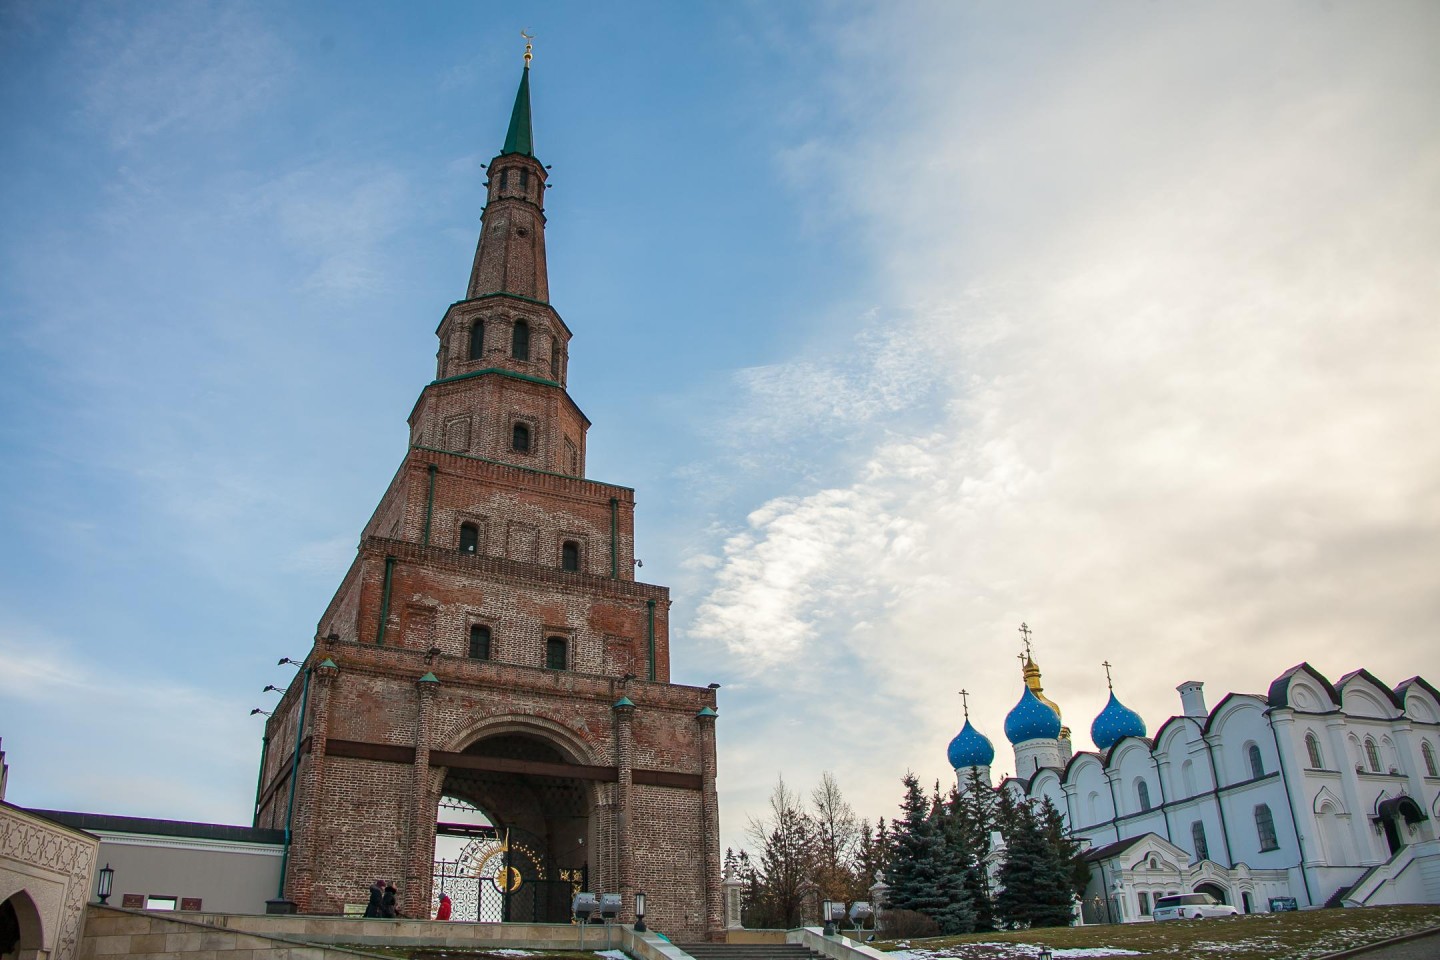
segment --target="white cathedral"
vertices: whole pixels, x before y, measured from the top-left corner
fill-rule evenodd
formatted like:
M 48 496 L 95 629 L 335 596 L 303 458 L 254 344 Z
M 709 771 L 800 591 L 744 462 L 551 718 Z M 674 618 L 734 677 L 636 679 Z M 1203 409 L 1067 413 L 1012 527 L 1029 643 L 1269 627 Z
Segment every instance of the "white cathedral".
M 1085 843 L 1093 877 L 1081 905 L 1085 921 L 1148 921 L 1155 898 L 1176 893 L 1205 892 L 1243 912 L 1400 903 L 1440 903 L 1440 843 L 1434 825 L 1440 813 L 1440 691 L 1417 675 L 1391 689 L 1363 668 L 1332 682 L 1305 662 L 1277 676 L 1265 695 L 1229 693 L 1207 710 L 1201 681 L 1180 683 L 1180 713 L 1167 719 L 1150 738 L 1144 720 L 1113 695 L 1090 727 L 1095 751 L 1074 751 L 1058 707 L 1046 697 L 1027 641 L 1021 697 L 1003 724 L 1018 774 L 997 785 L 1017 798 L 1050 799 L 1075 837 Z M 967 711 L 964 727 L 949 744 L 948 757 L 963 791 L 973 769 L 989 785 L 995 747 L 970 722 Z

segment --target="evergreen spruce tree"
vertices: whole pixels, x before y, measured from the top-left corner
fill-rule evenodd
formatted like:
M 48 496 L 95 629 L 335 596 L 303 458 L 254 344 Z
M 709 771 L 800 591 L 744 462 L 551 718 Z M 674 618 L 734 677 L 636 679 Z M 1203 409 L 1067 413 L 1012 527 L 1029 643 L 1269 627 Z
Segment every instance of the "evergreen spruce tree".
M 1072 918 L 1073 885 L 1068 867 L 1052 844 L 1040 812 L 1029 802 L 1010 804 L 1010 830 L 1005 835 L 1007 847 L 1005 861 L 1000 871 L 1000 881 L 1003 887 L 995 901 L 996 912 L 1003 922 L 1021 928 L 1068 925 Z
M 951 830 L 956 837 L 952 844 L 963 851 L 963 885 L 974 912 L 974 929 L 987 930 L 994 928 L 994 912 L 987 863 L 994 821 L 994 791 L 978 779 L 978 774 L 974 770 L 964 792 L 953 791 L 949 802 Z
M 937 911 L 944 907 L 947 900 L 941 891 L 942 841 L 936 831 L 930 803 L 913 774 L 907 773 L 903 780 L 906 793 L 901 805 L 902 817 L 893 823 L 893 839 L 891 861 L 888 875 L 890 908 L 898 910 L 913 910 L 934 918 Z
M 953 789 L 948 799 L 933 803 L 932 812 L 936 830 L 942 838 L 940 867 L 938 871 L 940 892 L 947 902 L 932 916 L 939 925 L 942 934 L 968 933 L 975 929 L 977 912 L 968 879 L 974 860 L 974 851 L 958 815 L 958 794 Z

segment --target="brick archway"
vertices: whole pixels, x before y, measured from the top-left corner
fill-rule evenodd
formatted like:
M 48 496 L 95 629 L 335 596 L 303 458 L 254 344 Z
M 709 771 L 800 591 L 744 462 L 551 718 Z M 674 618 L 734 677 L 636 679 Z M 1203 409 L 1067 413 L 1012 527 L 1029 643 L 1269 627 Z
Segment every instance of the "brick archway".
M 604 786 L 594 766 L 575 762 L 576 756 L 584 756 L 577 744 L 558 742 L 545 722 L 528 718 L 487 722 L 468 732 L 464 749 L 444 753 L 453 763 L 433 770 L 432 787 L 438 808 L 442 797 L 461 801 L 483 811 L 493 826 L 492 841 L 501 852 L 501 868 L 470 879 L 441 856 L 435 860 L 436 877 L 446 876 L 463 888 L 458 902 L 475 909 L 478 916 L 465 919 L 561 922 L 568 919 L 570 898 L 588 879 L 595 852 L 602 846 Z M 496 873 L 508 882 L 496 884 Z

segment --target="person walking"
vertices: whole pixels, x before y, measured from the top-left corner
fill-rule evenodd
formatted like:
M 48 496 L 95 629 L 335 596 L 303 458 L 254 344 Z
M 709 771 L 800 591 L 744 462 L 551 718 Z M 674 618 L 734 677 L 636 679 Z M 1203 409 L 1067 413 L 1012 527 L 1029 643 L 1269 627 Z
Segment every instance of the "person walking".
M 382 907 L 385 885 L 384 880 L 377 880 L 369 889 L 369 901 L 364 912 L 364 918 L 377 918 L 382 916 Z
M 380 914 L 382 918 L 395 918 L 399 916 L 397 906 L 397 891 L 393 884 L 385 884 L 380 910 Z
M 451 898 L 445 893 L 440 893 L 439 902 L 435 919 L 438 921 L 447 921 L 451 918 L 452 910 Z

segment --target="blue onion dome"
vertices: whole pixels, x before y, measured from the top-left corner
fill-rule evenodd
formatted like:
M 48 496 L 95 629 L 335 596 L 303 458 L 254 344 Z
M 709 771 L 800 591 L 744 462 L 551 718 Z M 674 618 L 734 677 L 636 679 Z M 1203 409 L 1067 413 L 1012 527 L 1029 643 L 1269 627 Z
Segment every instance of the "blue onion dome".
M 1057 713 L 1038 698 L 1027 685 L 1020 700 L 1007 716 L 1004 727 L 1006 736 L 1012 745 L 1035 739 L 1057 739 L 1061 728 L 1061 721 Z
M 1137 713 L 1120 703 L 1112 691 L 1107 704 L 1093 722 L 1091 728 L 1091 739 L 1099 750 L 1107 750 L 1121 739 L 1128 736 L 1144 737 L 1147 732 L 1145 722 Z
M 973 727 L 968 717 L 962 729 L 949 743 L 947 754 L 951 767 L 957 770 L 974 766 L 989 766 L 994 760 L 994 748 L 990 740 Z

